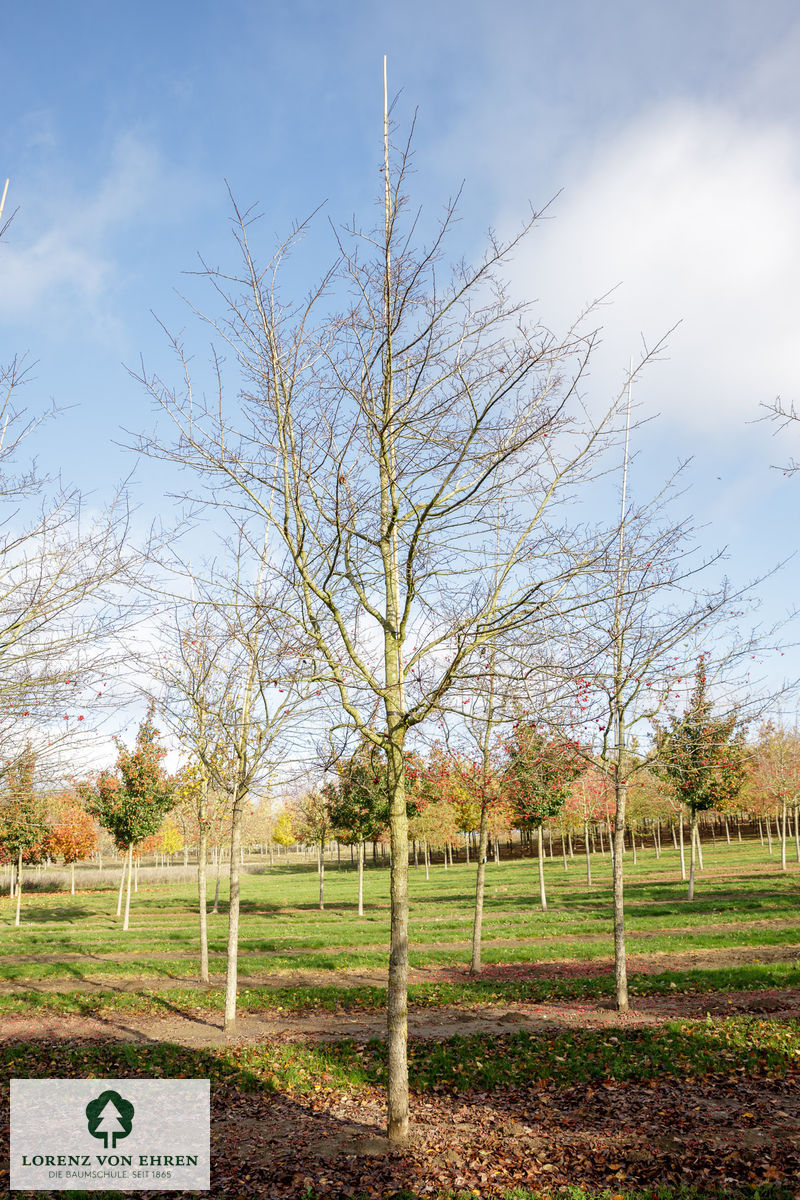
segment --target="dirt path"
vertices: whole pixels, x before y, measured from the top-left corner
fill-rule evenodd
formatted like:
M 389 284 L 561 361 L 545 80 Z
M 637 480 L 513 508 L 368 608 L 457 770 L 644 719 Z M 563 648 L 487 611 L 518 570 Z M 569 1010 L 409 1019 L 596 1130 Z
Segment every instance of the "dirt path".
M 752 946 L 628 955 L 628 974 L 719 968 L 750 963 L 800 962 L 800 946 Z M 69 979 L 0 981 L 0 995 L 12 995 L 22 992 L 55 993 L 115 991 L 132 993 L 166 988 L 193 991 L 208 990 L 192 975 L 141 975 L 126 977 L 103 975 L 99 962 L 96 975 Z M 282 970 L 246 973 L 247 954 L 240 955 L 239 988 L 356 987 L 386 987 L 387 968 L 355 968 Z M 514 964 L 488 964 L 481 977 L 488 980 L 495 978 L 545 979 L 571 977 L 592 977 L 608 973 L 614 957 L 606 955 L 585 959 L 570 958 Z M 464 966 L 412 968 L 409 972 L 409 984 L 462 981 L 469 977 Z M 210 987 L 224 986 L 224 974 L 212 971 Z
M 768 1014 L 775 1020 L 800 1019 L 800 987 L 726 993 L 637 997 L 632 1010 L 622 1015 L 614 1010 L 612 1001 L 607 998 L 549 1003 L 483 1004 L 409 1008 L 409 1034 L 412 1038 L 445 1039 L 457 1034 L 531 1032 L 577 1028 L 627 1028 L 660 1024 L 668 1020 L 701 1018 L 707 1015 Z M 139 1042 L 172 1042 L 196 1048 L 256 1041 L 338 1040 L 347 1037 L 359 1042 L 385 1036 L 385 1015 L 381 1012 L 370 1013 L 323 1012 L 245 1014 L 239 1019 L 235 1035 L 223 1034 L 221 1014 L 190 1014 L 165 1003 L 164 1016 L 116 1013 L 93 1017 L 37 1015 L 0 1017 L 0 1040 L 17 1040 L 35 1037 L 62 1039 L 109 1038 Z

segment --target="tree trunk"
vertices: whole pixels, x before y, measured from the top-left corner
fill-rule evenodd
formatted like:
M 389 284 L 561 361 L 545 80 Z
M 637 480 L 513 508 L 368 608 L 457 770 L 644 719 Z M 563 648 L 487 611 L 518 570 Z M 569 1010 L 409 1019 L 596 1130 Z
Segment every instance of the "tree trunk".
M 21 848 L 18 853 L 18 860 L 16 878 L 16 902 L 15 925 L 17 928 L 20 924 L 22 885 L 22 869 L 23 863 Z
M 390 1143 L 402 1142 L 408 1137 L 409 1109 L 407 1050 L 407 986 L 408 964 L 408 828 L 403 765 L 403 731 L 397 719 L 399 714 L 390 710 L 388 716 L 387 780 L 388 784 L 391 854 L 390 878 L 391 928 L 388 982 L 387 1027 L 388 1043 L 387 1136 Z
M 423 843 L 424 862 L 425 866 L 426 880 L 430 880 L 430 873 L 429 868 L 430 864 L 429 847 L 427 839 L 425 839 Z
M 782 802 L 781 837 L 781 866 L 783 871 L 787 870 L 786 852 L 787 836 L 787 805 L 785 797 Z
M 702 847 L 699 829 L 699 823 L 695 817 L 695 838 L 697 850 L 698 868 L 703 871 L 703 864 Z
M 470 974 L 474 976 L 481 975 L 481 955 L 482 925 L 488 840 L 488 803 L 484 796 L 481 808 L 481 814 L 479 832 L 478 861 L 476 879 L 476 890 L 473 926 L 472 953 L 470 968 Z
M 563 863 L 564 871 L 568 870 L 566 838 L 566 834 L 562 825 L 561 830 L 562 852 Z
M 759 816 L 758 821 L 758 826 L 761 845 L 763 849 L 764 843 L 763 828 L 761 819 Z
M 200 820 L 200 831 L 198 851 L 198 898 L 200 933 L 200 980 L 204 983 L 209 983 L 208 921 L 207 923 L 207 865 L 208 835 L 205 818 Z
M 545 886 L 543 855 L 543 828 L 541 824 L 537 826 L 537 842 L 538 868 L 540 892 L 540 901 L 542 912 L 547 912 L 547 906 Z
M 219 847 L 215 847 L 215 863 L 216 869 L 214 902 L 212 910 L 212 915 L 217 915 L 219 911 L 220 880 L 222 857 Z
M 130 901 L 131 895 L 131 882 L 133 859 L 133 843 L 128 848 L 127 886 L 126 891 L 125 910 L 123 924 L 123 931 L 127 931 L 129 927 Z
M 127 851 L 126 855 L 123 859 L 123 862 L 119 889 L 118 894 L 118 901 L 116 915 L 118 919 L 122 914 L 122 902 L 124 886 L 127 868 Z
M 363 885 L 364 863 L 365 845 L 363 840 L 358 843 L 358 916 L 364 916 L 363 893 Z
M 239 854 L 241 843 L 241 824 L 244 795 L 237 795 L 234 800 L 231 825 L 229 913 L 227 945 L 225 1004 L 223 1029 L 225 1033 L 235 1032 L 236 1024 L 238 973 L 238 945 L 240 902 L 240 865 Z
M 591 855 L 588 822 L 584 821 L 584 837 L 585 847 L 586 867 L 587 885 L 591 886 L 592 882 L 591 867 Z
M 768 845 L 768 851 L 771 856 L 773 852 L 772 839 L 771 826 L 769 817 L 767 814 L 766 821 L 766 826 Z
M 696 811 L 692 808 L 690 820 L 690 865 L 689 882 L 687 899 L 693 902 L 694 896 L 696 862 L 697 824 L 697 816 Z
M 686 870 L 685 857 L 684 840 L 683 817 L 682 812 L 679 821 L 680 847 L 681 871 L 681 875 L 682 881 L 686 881 Z
M 319 887 L 319 906 L 320 910 L 324 910 L 324 872 L 325 870 L 323 846 L 321 841 L 318 846 L 318 865 Z
M 731 843 L 729 824 L 727 814 L 724 818 L 724 824 L 727 844 L 730 845 Z
M 74 861 L 70 863 L 70 889 L 71 895 L 75 895 L 75 866 Z
M 799 820 L 800 810 L 797 805 L 795 805 L 794 812 L 794 831 L 796 851 L 796 858 L 798 863 L 800 863 L 800 827 Z
M 618 1011 L 628 1011 L 629 1005 L 627 978 L 624 911 L 624 889 L 623 878 L 625 813 L 627 794 L 627 781 L 621 778 L 618 768 L 614 778 L 616 808 L 614 828 L 614 850 L 612 858 L 613 890 L 613 910 L 616 1006 Z
M 636 866 L 638 861 L 637 856 L 637 846 L 635 837 L 635 833 L 633 827 L 631 827 L 630 834 L 631 838 L 631 842 L 633 854 L 633 865 Z
M 465 861 L 466 865 L 470 865 L 469 844 L 469 835 L 466 831 L 464 834 L 465 846 Z

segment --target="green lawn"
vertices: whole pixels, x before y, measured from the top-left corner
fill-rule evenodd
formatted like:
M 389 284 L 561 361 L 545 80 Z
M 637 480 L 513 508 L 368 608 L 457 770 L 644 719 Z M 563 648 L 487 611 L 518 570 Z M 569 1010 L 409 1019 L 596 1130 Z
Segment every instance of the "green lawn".
M 143 887 L 133 899 L 130 931 L 123 933 L 116 917 L 114 892 L 32 893 L 24 898 L 22 925 L 15 929 L 10 899 L 0 900 L 0 983 L 17 991 L 27 984 L 78 991 L 85 980 L 130 986 L 140 980 L 147 991 L 176 988 L 194 978 L 199 944 L 194 887 L 167 883 Z M 657 861 L 652 851 L 641 853 L 636 868 L 628 854 L 626 898 L 628 947 L 631 956 L 704 950 L 710 953 L 746 947 L 785 947 L 789 959 L 800 942 L 800 867 L 793 863 L 786 875 L 758 843 L 719 843 L 707 846 L 695 902 L 687 904 L 676 852 L 668 846 Z M 312 868 L 280 867 L 243 876 L 240 973 L 255 984 L 268 983 L 271 972 L 354 969 L 379 970 L 385 967 L 389 927 L 388 870 L 370 867 L 365 874 L 365 916 L 358 918 L 355 902 L 356 875 L 349 864 L 326 870 L 326 910 L 318 910 L 316 873 Z M 548 913 L 539 910 L 535 860 L 516 860 L 488 866 L 483 939 L 484 964 L 605 959 L 611 952 L 610 864 L 607 857 L 594 857 L 592 889 L 585 884 L 583 861 L 576 856 L 565 872 L 560 858 L 547 862 Z M 463 968 L 469 963 L 475 866 L 462 864 L 447 870 L 435 865 L 427 881 L 423 870 L 411 868 L 411 966 Z M 227 917 L 224 893 L 219 914 L 209 916 L 212 972 L 223 972 Z
M 674 1021 L 652 1026 L 410 1039 L 409 1063 L 413 1105 L 473 1103 L 518 1096 L 614 1090 L 706 1087 L 721 1097 L 736 1096 L 741 1080 L 761 1095 L 764 1112 L 775 1089 L 794 1096 L 800 1069 L 800 1021 L 738 1016 Z M 536 861 L 518 860 L 488 866 L 483 960 L 509 968 L 474 981 L 467 977 L 475 866 L 411 870 L 411 965 L 452 968 L 451 974 L 410 986 L 412 1008 L 594 999 L 613 995 L 612 969 L 595 961 L 612 955 L 609 861 L 595 858 L 593 888 L 586 887 L 583 862 L 576 857 L 565 872 L 560 858 L 546 864 L 549 912 L 539 909 Z M 113 890 L 30 894 L 24 898 L 22 926 L 15 929 L 9 897 L 0 898 L 0 1013 L 219 1013 L 223 999 L 219 977 L 211 988 L 194 987 L 198 942 L 195 890 L 190 884 L 145 885 L 133 899 L 130 931 L 122 934 Z M 687 903 L 677 855 L 670 846 L 657 862 L 652 850 L 625 864 L 631 996 L 713 993 L 800 986 L 800 868 L 792 862 L 786 875 L 757 843 L 707 846 L 694 904 Z M 389 923 L 387 869 L 368 868 L 365 879 L 366 916 L 357 916 L 355 871 L 327 868 L 325 911 L 317 909 L 318 880 L 314 870 L 284 866 L 243 876 L 239 1011 L 376 1012 L 385 1006 L 386 986 L 363 986 L 345 968 L 384 971 Z M 210 1077 L 220 1112 L 248 1112 L 248 1104 L 296 1103 L 298 1119 L 345 1104 L 380 1114 L 386 1074 L 386 1046 L 376 1041 L 268 1042 L 194 1050 L 173 1045 L 51 1040 L 0 1044 L 0 1069 L 7 1076 Z M 744 1151 L 761 1181 L 742 1176 L 733 1186 L 724 1174 L 701 1189 L 672 1182 L 668 1187 L 599 1189 L 559 1186 L 547 1192 L 520 1188 L 505 1193 L 508 1200 L 795 1200 L 793 1188 L 764 1174 L 764 1162 Z M 212 971 L 223 972 L 227 917 L 224 887 L 220 914 L 209 916 Z M 702 964 L 678 958 L 637 971 L 637 956 L 702 951 Z M 467 1193 L 444 1189 L 432 1200 L 466 1200 Z M 290 987 L 273 974 L 282 969 L 296 973 Z M 560 960 L 574 960 L 570 971 L 543 968 Z M 540 975 L 512 968 L 543 963 Z M 321 968 L 332 971 L 323 984 L 310 973 Z M 563 1179 L 598 1178 L 570 1171 Z M 315 1200 L 310 1186 L 297 1197 Z M 395 1200 L 416 1200 L 394 1189 Z

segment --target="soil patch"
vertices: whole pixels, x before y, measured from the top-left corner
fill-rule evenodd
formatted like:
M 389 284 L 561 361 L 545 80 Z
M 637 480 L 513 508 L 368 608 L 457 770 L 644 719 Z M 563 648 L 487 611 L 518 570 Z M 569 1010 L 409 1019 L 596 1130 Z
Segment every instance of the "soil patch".
M 633 1008 L 628 1013 L 618 1013 L 609 998 L 549 1003 L 482 1004 L 409 1008 L 408 1025 L 410 1038 L 446 1039 L 458 1034 L 561 1031 L 565 1029 L 652 1026 L 672 1020 L 736 1014 L 768 1015 L 775 1020 L 800 1020 L 800 987 L 726 993 L 632 997 Z M 195 1048 L 246 1043 L 265 1040 L 274 1042 L 355 1040 L 362 1041 L 385 1037 L 385 1015 L 381 1013 L 320 1012 L 244 1014 L 238 1019 L 235 1033 L 223 1033 L 221 1013 L 195 1014 L 163 1000 L 164 1015 L 112 1013 L 94 1016 L 17 1015 L 0 1018 L 0 1040 L 19 1040 L 36 1037 L 73 1040 L 112 1038 L 137 1042 L 172 1042 Z

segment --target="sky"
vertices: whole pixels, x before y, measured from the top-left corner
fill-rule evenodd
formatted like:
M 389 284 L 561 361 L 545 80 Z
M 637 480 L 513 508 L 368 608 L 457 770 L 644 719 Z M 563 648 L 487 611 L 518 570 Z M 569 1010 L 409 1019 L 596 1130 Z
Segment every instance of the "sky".
M 399 130 L 407 129 L 416 111 L 414 198 L 432 218 L 463 184 L 456 253 L 477 256 L 488 228 L 510 234 L 533 209 L 547 213 L 509 267 L 510 287 L 552 328 L 565 330 L 589 304 L 604 298 L 587 320 L 603 329 L 587 387 L 599 406 L 621 385 L 629 360 L 667 335 L 666 347 L 635 385 L 639 416 L 660 415 L 635 433 L 631 491 L 641 499 L 683 459 L 690 490 L 678 504 L 696 520 L 709 551 L 727 547 L 729 573 L 736 582 L 762 574 L 796 552 L 799 481 L 776 468 L 800 452 L 800 426 L 780 431 L 760 417 L 776 397 L 800 404 L 800 15 L 794 0 L 670 2 L 497 0 L 409 0 L 399 4 L 192 0 L 108 4 L 106 0 L 30 0 L 4 13 L 0 63 L 3 97 L 0 178 L 11 178 L 5 216 L 16 214 L 0 249 L 0 361 L 26 354 L 31 370 L 17 401 L 34 413 L 54 403 L 62 415 L 39 431 L 34 450 L 42 467 L 79 486 L 98 509 L 128 476 L 143 527 L 154 513 L 170 513 L 169 478 L 124 447 L 155 420 L 147 397 L 130 372 L 169 364 L 161 325 L 198 334 L 180 293 L 201 304 L 208 294 L 195 274 L 200 259 L 221 267 L 233 261 L 228 188 L 243 207 L 257 204 L 264 246 L 322 206 L 288 276 L 301 295 L 334 254 L 330 225 L 372 215 L 380 183 L 384 53 Z M 800 562 L 794 560 L 763 588 L 763 620 L 787 617 L 800 590 Z M 800 677 L 799 652 L 789 649 L 779 668 Z

